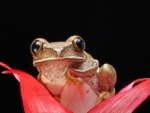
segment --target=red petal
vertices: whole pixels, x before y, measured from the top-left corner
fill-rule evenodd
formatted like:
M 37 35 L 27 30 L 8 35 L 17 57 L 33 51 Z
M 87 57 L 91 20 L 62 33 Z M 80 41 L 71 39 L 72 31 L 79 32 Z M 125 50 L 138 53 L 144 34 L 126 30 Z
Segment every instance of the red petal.
M 90 86 L 83 82 L 79 85 L 75 85 L 71 83 L 67 83 L 64 87 L 61 93 L 61 96 L 60 103 L 65 106 L 69 109 L 73 111 L 75 113 L 88 113 L 86 112 L 90 110 L 90 109 L 94 107 L 98 97 L 97 96 L 97 95 Z
M 119 93 L 112 97 L 102 102 L 98 105 L 93 108 L 93 109 L 88 112 L 89 113 L 107 113 L 105 112 L 110 113 L 130 113 L 134 111 L 150 94 L 150 79 L 146 78 L 142 78 L 144 79 L 138 79 L 131 83 L 120 91 Z M 132 88 L 132 87 L 135 83 L 139 83 L 137 82 L 143 82 L 141 83 L 136 86 Z
M 7 69 L 11 70 L 12 68 L 5 64 L 1 62 L 0 61 L 0 66 L 5 67 Z M 13 74 L 18 81 L 20 82 L 20 78 L 19 75 L 15 74 Z
M 17 79 L 17 76 L 20 80 L 21 93 L 22 95 L 24 108 L 26 113 L 37 112 L 35 113 L 47 112 L 66 113 L 70 113 L 70 111 L 61 105 L 54 99 L 50 96 L 48 91 L 38 82 L 30 75 L 24 72 L 17 70 L 11 70 L 3 72 L 6 73 L 18 73 L 14 75 Z M 93 108 L 93 109 L 88 112 L 90 113 L 104 113 L 108 112 L 111 113 L 122 112 L 131 113 L 135 109 L 149 96 L 150 92 L 150 79 L 148 78 L 141 78 L 143 79 L 138 79 L 128 85 L 119 92 L 119 93 L 112 97 L 102 102 L 98 105 Z M 11 68 L 4 64 L 0 62 L 0 65 L 9 69 L 11 69 Z M 143 82 L 138 85 L 134 87 L 132 86 L 136 83 L 138 83 L 139 82 Z M 69 88 L 70 90 L 70 85 Z
M 20 86 L 22 98 L 24 109 L 26 113 L 48 113 L 46 112 L 53 113 L 70 113 L 72 112 L 63 106 L 53 98 L 45 88 L 35 79 L 30 75 L 29 74 L 19 70 L 11 69 L 13 70 L 9 70 L 2 72 L 6 74 L 12 73 L 16 73 L 20 78 Z M 2 62 L 1 65 L 5 67 L 7 66 L 2 65 Z

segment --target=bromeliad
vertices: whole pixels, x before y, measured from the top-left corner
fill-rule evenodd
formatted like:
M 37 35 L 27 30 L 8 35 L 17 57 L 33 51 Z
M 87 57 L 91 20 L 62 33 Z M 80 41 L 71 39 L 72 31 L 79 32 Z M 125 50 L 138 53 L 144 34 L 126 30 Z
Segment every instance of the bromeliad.
M 98 60 L 94 59 L 93 59 L 91 55 L 84 51 L 85 49 L 85 43 L 83 39 L 79 36 L 75 35 L 70 37 L 64 42 L 53 42 L 49 43 L 49 42 L 42 38 L 38 38 L 33 41 L 30 47 L 30 50 L 32 54 L 33 58 L 33 65 L 37 68 L 39 72 L 38 79 L 48 90 L 55 99 L 56 99 L 63 105 L 69 109 L 77 113 L 81 113 L 79 111 L 82 113 L 85 113 L 95 106 L 95 104 L 97 104 L 103 100 L 108 98 L 115 94 L 115 90 L 114 86 L 116 82 L 116 72 L 114 68 L 110 65 L 108 64 L 104 64 L 100 69 Z
M 34 40 L 30 47 L 31 52 L 33 57 L 33 62 L 34 66 L 38 69 L 39 73 L 38 77 L 38 81 L 34 79 L 31 75 L 19 70 L 12 69 L 4 63 L 0 63 L 0 65 L 10 70 L 8 70 L 3 72 L 4 74 L 13 73 L 16 78 L 20 83 L 20 87 L 23 103 L 24 109 L 26 113 L 54 113 L 52 112 L 59 113 L 68 113 L 72 112 L 77 113 L 87 113 L 85 112 L 94 113 L 106 113 L 104 112 L 113 113 L 118 113 L 122 112 L 130 113 L 141 103 L 149 96 L 150 92 L 150 79 L 148 78 L 139 79 L 133 82 L 124 88 L 118 93 L 114 97 L 115 91 L 114 86 L 116 82 L 116 72 L 114 68 L 109 64 L 105 64 L 99 68 L 99 62 L 91 57 L 92 56 L 85 52 L 85 43 L 83 39 L 79 36 L 72 36 L 65 42 L 56 42 L 50 43 L 44 39 L 40 38 Z M 133 83 L 143 82 L 136 86 L 133 88 Z M 140 96 L 141 91 L 146 92 Z M 125 103 L 128 102 L 128 104 Z

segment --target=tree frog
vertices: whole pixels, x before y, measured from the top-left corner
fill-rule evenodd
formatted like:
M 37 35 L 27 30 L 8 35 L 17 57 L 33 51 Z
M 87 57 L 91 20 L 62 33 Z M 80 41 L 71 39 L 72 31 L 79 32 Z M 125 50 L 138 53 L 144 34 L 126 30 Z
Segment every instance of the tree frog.
M 115 94 L 115 88 L 114 88 L 116 81 L 117 78 L 115 69 L 110 65 L 106 63 L 107 64 L 103 64 L 99 69 L 99 61 L 95 59 L 89 54 L 85 51 L 85 46 L 86 46 L 85 42 L 81 37 L 77 35 L 74 35 L 70 37 L 65 41 L 55 42 L 49 42 L 46 40 L 42 38 L 38 38 L 33 41 L 30 47 L 30 50 L 33 57 L 33 65 L 38 69 L 39 73 L 38 77 L 37 78 L 48 90 L 52 96 L 54 96 L 59 102 L 59 97 L 63 88 L 68 81 L 72 81 L 73 78 L 74 84 L 78 83 L 83 82 L 87 83 L 95 92 L 98 96 L 99 97 L 97 101 L 97 103 L 101 102 L 101 101 L 110 97 Z M 69 77 L 67 73 L 68 71 L 71 73 Z

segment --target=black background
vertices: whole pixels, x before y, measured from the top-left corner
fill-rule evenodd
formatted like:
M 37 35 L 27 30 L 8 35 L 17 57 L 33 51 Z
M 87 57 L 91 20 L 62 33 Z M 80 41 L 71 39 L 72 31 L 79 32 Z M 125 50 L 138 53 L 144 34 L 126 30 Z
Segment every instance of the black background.
M 0 2 L 0 43 L 0 61 L 4 62 L 10 66 L 14 68 L 20 69 L 25 71 L 31 74 L 36 77 L 38 73 L 36 69 L 32 65 L 32 58 L 29 49 L 30 44 L 34 39 L 38 37 L 42 37 L 46 39 L 51 42 L 56 41 L 64 41 L 70 36 L 76 34 L 81 36 L 85 41 L 87 46 L 86 51 L 92 55 L 92 56 L 100 61 L 100 65 L 107 63 L 112 64 L 116 68 L 118 79 L 116 86 L 116 90 L 117 92 L 126 85 L 136 79 L 146 77 L 150 77 L 150 53 L 149 55 L 150 47 L 150 37 L 149 33 L 150 29 L 150 15 L 148 3 L 137 0 L 136 2 L 123 2 L 125 1 L 117 2 L 111 2 L 106 0 L 97 2 L 90 2 L 86 1 L 78 2 L 37 2 L 39 1 L 33 2 L 9 1 L 5 0 Z M 19 84 L 12 75 L 0 75 L 0 112 L 14 112 L 19 113 L 23 112 L 23 110 L 19 88 Z M 150 99 L 148 99 L 134 111 L 136 112 L 140 112 L 144 110 L 144 112 L 150 110 L 149 105 Z M 0 72 L 4 70 L 4 68 L 0 68 Z

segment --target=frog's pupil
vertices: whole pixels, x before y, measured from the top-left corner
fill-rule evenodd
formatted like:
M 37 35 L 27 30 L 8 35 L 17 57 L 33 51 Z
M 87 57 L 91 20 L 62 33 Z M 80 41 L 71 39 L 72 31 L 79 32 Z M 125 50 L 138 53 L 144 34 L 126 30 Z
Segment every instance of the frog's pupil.
M 80 50 L 84 50 L 85 46 L 85 45 L 84 41 L 79 38 L 76 38 L 75 40 L 76 44 L 79 48 Z
M 41 45 L 41 42 L 38 41 L 36 42 L 32 45 L 32 51 L 36 54 L 39 49 Z

